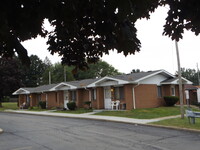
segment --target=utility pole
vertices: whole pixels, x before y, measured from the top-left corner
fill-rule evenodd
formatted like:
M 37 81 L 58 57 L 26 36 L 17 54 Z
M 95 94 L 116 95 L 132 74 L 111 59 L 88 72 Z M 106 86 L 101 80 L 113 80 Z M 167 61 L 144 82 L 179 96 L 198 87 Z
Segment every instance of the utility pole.
M 66 66 L 64 66 L 64 82 L 66 82 Z
M 49 70 L 49 84 L 51 84 L 51 72 Z
M 178 79 L 179 83 L 179 93 L 180 105 L 181 119 L 184 119 L 184 110 L 183 101 L 183 97 L 182 82 L 181 71 L 180 62 L 179 53 L 178 44 L 176 40 L 175 41 L 176 51 L 177 57 L 178 71 L 178 77 L 179 81 Z
M 200 84 L 199 73 L 198 62 L 197 65 L 197 72 L 198 82 L 198 86 Z

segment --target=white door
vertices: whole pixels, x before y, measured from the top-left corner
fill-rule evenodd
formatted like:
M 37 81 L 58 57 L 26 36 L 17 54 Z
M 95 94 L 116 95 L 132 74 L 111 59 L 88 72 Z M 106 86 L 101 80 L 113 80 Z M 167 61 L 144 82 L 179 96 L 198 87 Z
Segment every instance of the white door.
M 104 108 L 107 109 L 111 109 L 111 88 L 109 87 L 104 87 Z
M 197 92 L 197 100 L 199 104 L 200 102 L 200 89 L 198 87 Z
M 67 104 L 69 102 L 68 95 L 68 91 L 64 91 L 64 108 L 68 109 Z

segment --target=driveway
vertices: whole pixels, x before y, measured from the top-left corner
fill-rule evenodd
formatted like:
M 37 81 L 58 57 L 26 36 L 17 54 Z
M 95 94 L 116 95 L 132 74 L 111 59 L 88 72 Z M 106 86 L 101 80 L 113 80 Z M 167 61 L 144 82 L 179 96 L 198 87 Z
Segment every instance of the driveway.
M 200 138 L 200 134 L 196 133 L 166 129 L 146 126 L 102 121 L 81 119 L 64 118 L 56 117 L 38 116 L 19 114 L 4 113 L 0 113 L 0 127 L 4 129 L 4 133 L 0 134 L 0 149 L 3 150 L 170 150 L 183 150 L 188 149 L 195 150 L 199 150 L 200 144 L 199 140 Z

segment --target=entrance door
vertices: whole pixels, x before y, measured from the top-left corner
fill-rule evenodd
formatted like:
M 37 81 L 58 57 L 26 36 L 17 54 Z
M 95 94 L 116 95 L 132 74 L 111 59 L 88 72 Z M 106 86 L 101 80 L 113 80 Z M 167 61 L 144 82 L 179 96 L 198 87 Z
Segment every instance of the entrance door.
M 68 109 L 67 104 L 69 102 L 68 95 L 68 91 L 64 91 L 64 108 Z
M 104 87 L 104 108 L 107 109 L 111 109 L 111 88 L 109 87 Z

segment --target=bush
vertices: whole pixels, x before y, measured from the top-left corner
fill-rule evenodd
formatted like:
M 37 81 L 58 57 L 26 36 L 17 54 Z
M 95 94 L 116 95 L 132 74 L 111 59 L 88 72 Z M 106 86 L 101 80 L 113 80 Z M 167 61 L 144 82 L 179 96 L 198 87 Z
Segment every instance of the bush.
M 10 101 L 10 97 L 8 96 L 4 96 L 2 100 L 2 102 L 9 102 Z
M 46 101 L 40 101 L 38 104 L 41 109 L 46 109 Z
M 75 110 L 76 108 L 76 103 L 74 102 L 68 102 L 67 105 L 68 109 L 71 110 Z
M 85 101 L 84 104 L 86 108 L 86 109 L 90 109 L 91 107 L 90 108 L 91 101 Z
M 167 106 L 174 106 L 179 100 L 180 99 L 176 96 L 165 96 L 164 99 Z

